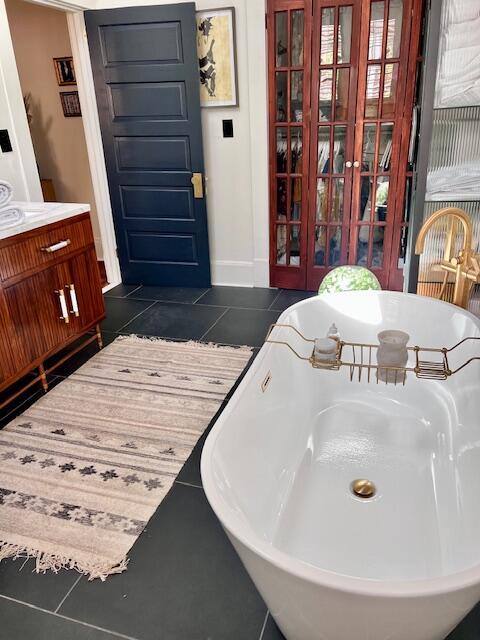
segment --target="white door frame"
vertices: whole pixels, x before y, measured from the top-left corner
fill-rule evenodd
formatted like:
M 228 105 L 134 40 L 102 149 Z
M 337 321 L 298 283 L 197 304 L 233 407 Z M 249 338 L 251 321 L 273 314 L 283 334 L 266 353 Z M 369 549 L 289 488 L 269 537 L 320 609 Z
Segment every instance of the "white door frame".
M 67 21 L 75 67 L 78 90 L 92 181 L 96 205 L 106 273 L 109 285 L 103 290 L 108 290 L 121 282 L 120 268 L 116 250 L 116 242 L 106 168 L 89 51 L 86 33 L 83 10 L 94 8 L 93 0 L 82 0 L 78 3 L 65 0 L 29 0 L 34 3 L 65 11 L 67 15 Z M 31 200 L 36 199 L 41 192 L 26 115 L 24 121 L 17 121 L 12 131 L 17 141 L 24 178 L 25 191 Z M 8 83 L 4 77 L 4 83 L 11 112 L 17 114 L 24 113 L 22 93 L 7 21 L 6 32 L 7 43 L 1 49 L 0 81 L 2 77 L 2 69 L 9 69 Z M 0 19 L 3 12 L 6 16 L 4 1 L 0 0 Z M 31 171 L 32 159 L 35 170 Z M 19 111 L 19 104 L 23 105 Z

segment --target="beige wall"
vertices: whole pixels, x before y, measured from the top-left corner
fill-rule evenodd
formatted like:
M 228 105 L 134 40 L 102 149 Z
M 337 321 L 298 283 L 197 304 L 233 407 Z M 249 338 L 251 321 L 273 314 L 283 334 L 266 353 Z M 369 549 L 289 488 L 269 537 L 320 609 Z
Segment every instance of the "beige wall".
M 82 118 L 64 118 L 59 95 L 60 91 L 76 91 L 76 86 L 58 87 L 52 58 L 71 56 L 71 49 L 65 13 L 61 11 L 19 0 L 6 0 L 6 6 L 23 95 L 29 94 L 32 119 L 30 126 L 40 177 L 53 179 L 58 202 L 85 202 L 91 204 L 92 220 L 98 255 L 102 257 L 100 238 Z

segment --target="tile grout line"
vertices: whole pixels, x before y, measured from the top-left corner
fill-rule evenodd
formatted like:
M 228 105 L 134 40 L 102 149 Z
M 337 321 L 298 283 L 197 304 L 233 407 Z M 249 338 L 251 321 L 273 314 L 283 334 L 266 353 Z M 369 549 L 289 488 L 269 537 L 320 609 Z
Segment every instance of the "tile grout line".
M 153 307 L 153 306 L 158 303 L 155 301 L 137 314 L 126 323 L 120 327 L 117 331 L 118 334 L 120 332 L 145 312 Z
M 137 638 L 113 631 L 108 629 L 66 616 L 62 614 L 51 611 L 23 601 L 0 593 L 0 598 L 9 601 L 22 605 L 28 608 L 36 610 L 49 615 L 93 629 L 109 634 L 114 638 L 118 638 L 124 640 L 139 640 Z
M 199 338 L 199 341 L 202 341 L 205 337 L 217 324 L 226 314 L 230 309 L 230 307 L 226 307 L 224 312 L 220 315 L 210 328 Z
M 64 603 L 75 587 L 76 587 L 82 576 L 82 574 L 80 574 L 73 584 L 69 589 L 65 595 L 63 597 L 58 605 L 54 611 L 54 613 L 58 613 L 58 612 L 60 608 Z
M 193 306 L 215 308 L 225 308 L 225 305 L 206 304 L 196 303 L 199 301 L 192 302 L 188 302 L 173 300 L 168 300 L 158 299 L 154 300 L 147 298 L 131 298 L 131 300 L 134 300 L 146 302 L 152 302 L 162 304 L 175 304 L 187 306 Z M 270 305 L 270 307 L 255 307 L 239 306 L 231 305 L 229 308 L 233 310 L 240 309 L 240 310 L 257 311 L 274 311 L 278 312 L 282 310 L 276 309 L 272 309 Z M 125 298 L 115 298 L 122 301 Z
M 279 290 L 276 296 L 269 306 L 268 309 L 268 310 L 272 310 L 272 308 L 274 304 L 278 299 L 281 294 L 281 290 Z
M 211 290 L 211 288 L 208 288 L 192 303 L 195 304 Z
M 265 631 L 268 618 L 269 614 L 269 610 L 267 609 L 265 616 L 265 617 L 262 628 L 260 634 L 260 635 L 258 640 L 262 640 Z
M 177 480 L 174 481 L 174 482 L 181 485 L 187 486 L 192 488 L 201 489 L 203 490 L 203 487 L 201 486 L 186 482 Z
M 137 287 L 130 292 L 125 296 L 124 295 L 124 299 L 128 298 L 128 296 L 132 294 L 142 288 L 143 285 L 138 285 Z

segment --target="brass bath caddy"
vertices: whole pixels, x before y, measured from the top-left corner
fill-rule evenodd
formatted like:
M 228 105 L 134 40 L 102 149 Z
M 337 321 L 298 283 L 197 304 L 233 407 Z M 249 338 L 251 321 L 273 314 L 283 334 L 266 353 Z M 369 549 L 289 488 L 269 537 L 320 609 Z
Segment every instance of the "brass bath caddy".
M 356 380 L 361 381 L 364 371 L 368 382 L 372 381 L 397 384 L 405 384 L 408 371 L 414 373 L 417 378 L 439 380 L 444 380 L 458 372 L 474 360 L 480 360 L 480 356 L 471 357 L 456 368 L 452 369 L 449 362 L 449 355 L 461 345 L 470 341 L 480 341 L 480 337 L 469 337 L 465 338 L 450 348 L 430 348 L 415 346 L 408 346 L 407 351 L 414 354 L 414 366 L 397 367 L 391 366 L 379 366 L 376 362 L 376 354 L 379 344 L 373 344 L 336 340 L 337 348 L 333 358 L 326 361 L 315 358 L 315 349 L 313 348 L 310 356 L 303 356 L 296 351 L 288 341 L 272 339 L 272 332 L 277 328 L 285 328 L 293 331 L 305 342 L 314 345 L 315 340 L 307 338 L 291 324 L 271 324 L 265 342 L 272 344 L 284 345 L 299 359 L 310 363 L 313 368 L 328 370 L 338 370 L 342 367 L 348 368 L 351 381 Z M 437 353 L 437 357 L 432 356 Z

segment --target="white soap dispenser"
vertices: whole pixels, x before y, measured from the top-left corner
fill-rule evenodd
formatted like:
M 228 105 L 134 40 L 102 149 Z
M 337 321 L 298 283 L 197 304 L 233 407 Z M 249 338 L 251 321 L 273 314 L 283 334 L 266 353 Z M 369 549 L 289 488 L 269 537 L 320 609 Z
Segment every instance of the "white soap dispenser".
M 340 336 L 337 328 L 335 324 L 336 323 L 332 323 L 327 333 L 327 338 L 330 338 L 335 340 L 338 341 L 340 340 Z

